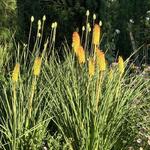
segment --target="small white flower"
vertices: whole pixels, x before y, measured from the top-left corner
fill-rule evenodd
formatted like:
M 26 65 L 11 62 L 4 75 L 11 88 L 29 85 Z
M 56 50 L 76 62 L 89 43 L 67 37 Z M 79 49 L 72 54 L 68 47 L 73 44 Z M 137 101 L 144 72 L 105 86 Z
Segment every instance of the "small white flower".
M 147 12 L 149 15 L 150 11 L 150 10 L 148 10 Z
M 117 29 L 114 31 L 118 34 L 120 34 L 120 30 L 118 29 Z
M 129 149 L 127 150 L 133 150 L 133 147 L 129 147 Z
M 44 145 L 43 150 L 48 150 L 47 147 L 46 148 Z
M 143 141 L 141 139 L 137 139 L 137 143 L 141 144 L 140 143 Z
M 149 21 L 150 19 L 149 17 L 146 17 L 146 20 Z
M 140 146 L 139 150 L 143 150 L 142 146 L 141 148 Z
M 27 44 L 25 43 L 22 45 L 25 47 L 27 47 Z
M 128 20 L 131 22 L 129 23 L 134 23 L 134 20 L 132 19 Z
M 146 142 L 148 142 L 148 145 L 150 145 L 150 139 Z

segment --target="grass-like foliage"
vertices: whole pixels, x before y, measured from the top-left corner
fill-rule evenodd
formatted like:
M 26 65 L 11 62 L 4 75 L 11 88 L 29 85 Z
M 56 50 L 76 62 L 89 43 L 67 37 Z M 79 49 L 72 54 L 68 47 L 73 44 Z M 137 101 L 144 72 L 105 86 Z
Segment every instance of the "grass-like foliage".
M 73 32 L 72 49 L 68 45 L 64 45 L 62 53 L 63 53 L 64 60 L 59 59 L 55 47 L 55 42 L 57 23 L 53 23 L 50 36 L 44 45 L 43 50 L 41 47 L 44 24 L 46 17 L 44 16 L 42 21 L 38 21 L 37 35 L 33 51 L 29 51 L 31 34 L 32 30 L 33 16 L 31 19 L 31 27 L 29 33 L 29 37 L 28 44 L 23 46 L 18 46 L 18 49 L 12 53 L 4 47 L 0 47 L 1 54 L 0 68 L 7 70 L 4 72 L 0 72 L 0 143 L 0 148 L 6 150 L 34 150 L 46 148 L 53 150 L 68 150 L 119 150 L 123 149 L 143 147 L 148 150 L 149 146 L 147 142 L 150 132 L 148 131 L 150 126 L 149 121 L 141 119 L 142 116 L 146 118 L 149 114 L 148 110 L 150 97 L 148 93 L 150 88 L 149 84 L 150 80 L 139 74 L 132 74 L 128 58 L 125 62 L 120 55 L 115 65 L 109 65 L 105 58 L 106 53 L 100 49 L 100 41 L 102 40 L 101 29 L 101 25 L 93 23 L 93 31 L 91 36 L 91 28 L 88 22 L 88 11 L 87 13 L 87 22 L 85 27 L 82 31 L 82 35 L 81 40 L 78 32 Z M 142 139 L 139 135 L 140 131 L 144 134 L 145 142 L 136 143 L 137 137 Z M 141 130 L 146 125 L 145 133 Z M 139 129 L 137 124 L 141 124 L 141 128 Z M 85 40 L 82 39 L 85 35 Z
M 48 100 L 53 116 L 53 120 L 62 134 L 65 140 L 70 143 L 70 149 L 83 149 L 96 150 L 101 149 L 105 150 L 116 149 L 121 149 L 121 147 L 117 147 L 117 142 L 124 140 L 119 137 L 125 138 L 127 137 L 122 137 L 123 133 L 131 131 L 130 127 L 126 126 L 131 120 L 133 115 L 137 115 L 137 113 L 142 106 L 136 105 L 137 101 L 141 100 L 146 102 L 149 99 L 147 98 L 145 88 L 149 86 L 149 82 L 145 81 L 143 77 L 136 75 L 130 78 L 127 72 L 122 76 L 117 68 L 109 69 L 101 73 L 97 71 L 94 76 L 90 78 L 88 73 L 87 64 L 80 66 L 77 61 L 76 63 L 73 56 L 69 55 L 66 56 L 66 61 L 62 64 L 59 63 L 53 60 L 50 61 L 51 66 L 47 64 L 44 72 L 45 80 L 47 81 L 46 86 L 49 94 L 48 95 L 49 100 Z M 127 143 L 125 144 L 122 143 L 122 148 L 125 148 Z M 126 133 L 128 137 L 131 133 Z M 98 102 L 96 101 L 99 94 Z

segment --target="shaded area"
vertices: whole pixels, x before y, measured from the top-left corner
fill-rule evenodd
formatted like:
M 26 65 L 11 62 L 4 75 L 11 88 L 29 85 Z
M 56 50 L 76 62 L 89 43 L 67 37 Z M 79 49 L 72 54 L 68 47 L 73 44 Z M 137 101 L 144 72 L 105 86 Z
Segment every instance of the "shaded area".
M 45 33 L 47 35 L 52 22 L 57 20 L 58 24 L 58 29 L 56 43 L 56 47 L 59 47 L 62 42 L 66 38 L 69 44 L 71 41 L 72 32 L 78 29 L 79 26 L 80 30 L 82 26 L 85 22 L 85 13 L 88 8 L 92 14 L 93 13 L 96 13 L 97 17 L 97 22 L 102 19 L 103 23 L 103 33 L 106 33 L 106 36 L 103 42 L 102 47 L 103 49 L 107 49 L 107 48 L 115 54 L 118 52 L 126 58 L 135 50 L 131 41 L 130 32 L 131 31 L 134 38 L 136 49 L 143 44 L 143 49 L 139 56 L 140 61 L 148 62 L 149 55 L 150 49 L 149 51 L 150 37 L 147 35 L 150 31 L 150 21 L 146 18 L 150 17 L 148 13 L 147 13 L 150 7 L 150 2 L 146 0 L 140 1 L 142 0 L 75 0 L 32 0 L 33 1 L 27 0 L 17 0 L 18 14 L 18 19 L 20 27 L 21 39 L 25 41 L 27 38 L 29 29 L 30 21 L 30 17 L 33 15 L 36 21 L 40 18 L 45 14 L 47 16 L 46 29 Z M 133 21 L 131 29 L 128 25 L 130 21 Z M 116 35 L 116 30 L 120 30 L 120 34 Z M 148 56 L 143 59 L 143 53 Z M 34 27 L 34 31 L 36 34 L 36 24 Z M 93 17 L 91 13 L 91 18 Z

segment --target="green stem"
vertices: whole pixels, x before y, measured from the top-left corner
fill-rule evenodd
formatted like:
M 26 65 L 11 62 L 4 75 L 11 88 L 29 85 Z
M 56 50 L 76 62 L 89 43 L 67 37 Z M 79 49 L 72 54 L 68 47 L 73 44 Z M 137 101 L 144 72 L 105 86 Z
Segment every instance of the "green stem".
M 93 53 L 94 57 L 94 62 L 96 59 L 96 45 L 94 45 L 94 53 L 93 51 L 94 55 Z
M 86 23 L 86 31 L 85 42 L 84 49 L 86 52 L 87 45 L 88 33 L 88 18 L 87 16 Z
M 89 76 L 88 79 L 88 83 L 86 93 L 87 97 L 89 93 L 89 91 L 90 84 L 92 77 Z
M 101 71 L 99 76 L 98 77 L 96 91 L 96 111 L 98 111 L 99 97 L 100 99 L 101 93 L 101 85 L 103 74 L 103 72 Z
M 14 83 L 13 86 L 13 104 L 12 102 L 13 108 L 13 147 L 12 145 L 13 149 L 14 150 L 16 150 L 16 83 Z
M 36 76 L 35 76 L 32 82 L 31 90 L 31 94 L 29 99 L 28 108 L 28 112 L 29 120 L 31 118 L 32 110 L 32 104 L 35 91 L 36 83 Z

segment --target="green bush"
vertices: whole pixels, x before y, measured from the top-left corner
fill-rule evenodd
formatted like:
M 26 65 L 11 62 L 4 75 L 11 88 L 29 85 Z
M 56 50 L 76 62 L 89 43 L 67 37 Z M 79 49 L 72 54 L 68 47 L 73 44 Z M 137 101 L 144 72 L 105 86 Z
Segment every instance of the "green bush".
M 142 74 L 130 74 L 131 67 L 129 63 L 130 58 L 121 64 L 122 71 L 119 64 L 114 63 L 111 69 L 108 62 L 106 67 L 103 71 L 99 69 L 98 65 L 103 59 L 104 53 L 97 49 L 101 47 L 99 40 L 101 41 L 102 37 L 99 39 L 97 44 L 93 44 L 91 37 L 94 36 L 90 27 L 86 24 L 85 31 L 82 31 L 82 36 L 85 40 L 76 39 L 77 44 L 85 46 L 84 50 L 78 49 L 74 52 L 74 43 L 72 48 L 64 43 L 62 51 L 64 59 L 63 62 L 58 56 L 58 52 L 55 48 L 55 42 L 57 27 L 56 21 L 51 28 L 50 37 L 45 43 L 43 47 L 41 46 L 44 29 L 45 17 L 44 17 L 38 24 L 37 34 L 32 54 L 29 50 L 33 22 L 31 22 L 28 44 L 19 44 L 17 48 L 13 51 L 9 51 L 8 45 L 2 46 L 2 54 L 0 63 L 0 67 L 7 71 L 0 73 L 0 141 L 0 148 L 8 150 L 25 149 L 41 149 L 48 146 L 52 150 L 56 149 L 87 150 L 96 150 L 100 149 L 109 150 L 114 150 L 129 149 L 130 146 L 136 149 L 142 147 L 147 150 L 149 149 L 148 140 L 150 132 L 149 115 L 149 86 L 150 80 Z M 89 63 L 91 56 L 95 63 L 95 71 L 93 76 L 89 76 Z M 85 61 L 80 62 L 78 58 L 85 56 Z M 98 52 L 100 53 L 101 59 L 98 60 Z M 136 142 L 140 138 L 142 142 Z M 50 130 L 52 125 L 54 131 Z M 97 25 L 98 29 L 102 27 Z M 105 53 L 107 57 L 107 50 Z M 124 66 L 126 67 L 124 72 Z

